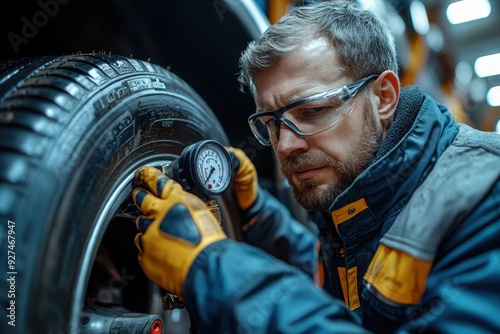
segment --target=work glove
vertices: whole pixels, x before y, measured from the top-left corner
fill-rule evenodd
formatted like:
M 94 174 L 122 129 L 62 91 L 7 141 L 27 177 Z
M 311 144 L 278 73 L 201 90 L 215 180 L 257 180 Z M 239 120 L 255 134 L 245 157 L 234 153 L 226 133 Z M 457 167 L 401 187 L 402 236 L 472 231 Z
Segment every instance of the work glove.
M 135 205 L 144 213 L 136 219 L 136 224 L 139 231 L 135 238 L 135 243 L 139 251 L 138 260 L 146 275 L 156 284 L 169 292 L 178 296 L 181 303 L 183 300 L 182 291 L 185 279 L 193 262 L 201 251 L 209 245 L 226 237 L 218 221 L 203 201 L 194 195 L 183 190 L 180 184 L 169 178 L 154 167 L 146 166 L 136 171 L 134 180 L 137 186 L 132 194 Z
M 240 149 L 232 147 L 226 147 L 227 151 L 229 152 L 232 163 L 233 171 L 233 184 L 236 192 L 236 196 L 239 207 L 243 210 L 247 209 L 256 201 L 258 190 L 258 178 L 256 168 L 246 154 Z

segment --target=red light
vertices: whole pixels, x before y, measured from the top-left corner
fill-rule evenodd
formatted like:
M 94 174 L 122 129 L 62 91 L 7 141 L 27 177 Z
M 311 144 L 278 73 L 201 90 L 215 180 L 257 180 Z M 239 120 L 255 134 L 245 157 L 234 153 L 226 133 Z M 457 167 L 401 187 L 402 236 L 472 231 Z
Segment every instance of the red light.
M 159 320 L 155 320 L 152 325 L 150 330 L 150 334 L 162 334 L 162 322 Z

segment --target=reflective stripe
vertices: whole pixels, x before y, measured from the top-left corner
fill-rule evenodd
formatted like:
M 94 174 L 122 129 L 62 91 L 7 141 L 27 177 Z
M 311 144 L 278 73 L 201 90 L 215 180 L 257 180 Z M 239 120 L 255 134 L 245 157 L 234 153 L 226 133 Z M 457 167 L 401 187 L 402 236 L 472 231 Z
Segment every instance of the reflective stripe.
M 349 301 L 347 296 L 347 289 L 346 268 L 344 267 L 338 267 L 338 272 L 342 289 L 345 304 L 348 305 L 349 305 Z
M 500 149 L 499 136 L 493 133 L 479 132 L 465 125 L 461 125 L 458 133 L 453 142 L 440 157 L 432 170 L 419 187 L 415 190 L 406 206 L 398 216 L 392 226 L 382 238 L 380 242 L 391 248 L 399 250 L 419 259 L 433 262 L 438 248 L 445 234 L 461 222 L 471 209 L 478 205 L 500 177 Z
M 357 280 L 357 267 L 354 267 L 347 269 L 343 267 L 337 267 L 338 271 L 345 303 L 352 311 L 360 307 L 360 303 Z M 359 213 L 369 208 L 364 198 L 362 198 L 346 205 L 341 208 L 331 212 L 333 221 L 336 227 L 340 224 L 354 217 Z
M 332 219 L 336 226 L 352 218 L 361 212 L 368 208 L 368 207 L 364 198 L 361 198 L 360 200 L 350 203 L 339 209 L 332 211 Z
M 324 276 L 325 278 L 324 270 L 324 266 L 322 261 L 320 259 L 318 262 L 317 271 L 315 276 L 315 280 L 316 284 L 320 287 L 324 287 Z
M 479 131 L 462 124 L 453 142 L 442 154 L 429 174 L 412 196 L 404 209 L 398 216 L 388 232 L 382 237 L 376 253 L 363 279 L 372 286 L 380 296 L 394 303 L 410 305 L 420 301 L 425 291 L 425 285 L 439 246 L 445 235 L 453 228 L 462 222 L 464 218 L 485 196 L 500 176 L 500 147 L 498 143 L 498 135 Z
M 338 271 L 345 303 L 352 311 L 360 307 L 360 301 L 358 292 L 357 277 L 357 267 L 353 267 L 348 269 L 346 274 L 346 267 L 337 267 Z
M 419 302 L 424 293 L 427 278 L 433 262 L 415 258 L 408 254 L 398 250 L 390 248 L 384 244 L 380 244 L 374 257 L 363 279 L 372 285 L 380 295 L 392 302 L 400 304 L 415 304 Z
M 324 269 L 324 265 L 322 260 L 320 259 L 318 259 L 317 264 L 317 269 L 314 278 L 315 282 L 319 287 L 323 287 L 324 285 L 324 276 L 325 278 Z M 321 248 L 321 244 L 318 240 L 317 245 L 317 254 L 320 254 Z
M 351 310 L 354 310 L 360 307 L 360 303 L 358 291 L 357 276 L 357 267 L 353 267 L 348 269 L 348 276 L 349 302 L 349 306 Z

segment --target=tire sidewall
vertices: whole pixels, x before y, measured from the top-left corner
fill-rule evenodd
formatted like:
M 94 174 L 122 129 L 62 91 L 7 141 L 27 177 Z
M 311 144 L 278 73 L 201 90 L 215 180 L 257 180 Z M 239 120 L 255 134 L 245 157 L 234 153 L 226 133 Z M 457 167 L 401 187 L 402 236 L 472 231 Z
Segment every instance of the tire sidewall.
M 18 309 L 17 319 L 18 329 L 25 333 L 68 333 L 76 331 L 79 326 L 78 311 L 83 308 L 86 282 L 98 244 L 110 219 L 120 203 L 128 198 L 133 188 L 132 177 L 136 169 L 144 165 L 170 161 L 179 155 L 185 147 L 200 140 L 213 139 L 228 146 L 228 140 L 217 118 L 206 104 L 187 84 L 170 72 L 152 65 L 148 73 L 125 73 L 108 80 L 95 91 L 84 96 L 74 108 L 74 115 L 68 120 L 60 134 L 49 143 L 39 168 L 32 171 L 26 186 L 29 190 L 14 215 L 17 224 L 24 226 L 18 249 L 24 248 L 19 270 L 23 274 L 18 281 Z

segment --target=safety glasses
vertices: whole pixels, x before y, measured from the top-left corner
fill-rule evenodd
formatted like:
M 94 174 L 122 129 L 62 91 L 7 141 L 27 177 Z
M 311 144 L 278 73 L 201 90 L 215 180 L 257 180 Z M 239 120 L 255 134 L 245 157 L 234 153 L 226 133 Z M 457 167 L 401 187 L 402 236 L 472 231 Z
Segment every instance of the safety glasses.
M 317 94 L 294 102 L 276 110 L 255 113 L 248 118 L 249 125 L 254 135 L 262 145 L 269 146 L 278 142 L 280 134 L 280 128 L 283 124 L 299 136 L 310 136 L 315 135 L 330 129 L 341 122 L 352 112 L 354 105 L 353 97 L 370 81 L 376 79 L 379 75 L 375 74 L 366 77 L 354 82 L 324 93 Z

